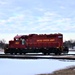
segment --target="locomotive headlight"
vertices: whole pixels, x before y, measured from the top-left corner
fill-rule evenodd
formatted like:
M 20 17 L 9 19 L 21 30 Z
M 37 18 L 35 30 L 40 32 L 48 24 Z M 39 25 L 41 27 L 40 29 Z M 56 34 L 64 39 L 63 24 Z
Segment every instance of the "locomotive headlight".
M 19 44 L 19 42 L 15 42 L 15 44 Z
M 59 49 L 59 47 L 56 48 Z
M 62 36 L 58 36 L 58 38 L 62 38 Z

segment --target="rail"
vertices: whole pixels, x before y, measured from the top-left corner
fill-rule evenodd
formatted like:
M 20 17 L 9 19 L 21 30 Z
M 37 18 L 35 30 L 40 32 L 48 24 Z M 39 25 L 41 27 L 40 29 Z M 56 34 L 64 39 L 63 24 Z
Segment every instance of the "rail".
M 42 54 L 38 55 L 32 55 L 34 54 L 30 55 L 31 54 L 23 55 L 9 55 L 11 54 L 8 55 L 4 54 L 0 54 L 0 58 L 4 58 L 17 59 L 62 59 L 71 60 L 75 60 L 75 54 L 69 54 L 65 55 L 67 54 L 63 55 L 65 54 L 59 55 L 47 55 L 49 56 L 45 55 L 40 55 Z

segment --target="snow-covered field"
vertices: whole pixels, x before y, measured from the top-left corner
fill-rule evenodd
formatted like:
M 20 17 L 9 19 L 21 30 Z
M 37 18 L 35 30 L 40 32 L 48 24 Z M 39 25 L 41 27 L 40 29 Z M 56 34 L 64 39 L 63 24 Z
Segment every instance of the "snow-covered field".
M 17 59 L 0 59 L 0 75 L 33 75 L 43 73 L 50 73 L 56 70 L 64 68 L 68 66 L 75 65 L 75 62 L 71 61 L 73 62 L 68 62 L 56 60 L 53 60 L 49 59 L 51 60 L 47 59 L 33 60 L 23 60 L 19 59 L 21 60 Z
M 73 50 L 75 50 L 75 46 L 73 49 L 71 48 L 69 48 L 70 51 Z
M 73 62 L 65 62 L 57 60 L 44 60 L 46 59 L 40 60 L 21 60 L 17 59 L 19 60 L 15 59 L 0 59 L 0 66 L 1 70 L 0 71 L 0 75 L 33 75 L 43 73 L 52 73 L 50 72 L 54 71 L 58 69 L 65 68 L 66 66 L 75 65 L 75 63 Z
M 32 75 L 44 73 L 50 73 L 56 70 L 63 69 L 61 68 L 66 68 L 66 67 L 74 65 L 75 67 L 75 61 L 69 61 L 63 60 L 59 60 L 45 59 L 33 59 L 35 60 L 29 59 L 31 60 L 27 59 L 4 59 L 0 58 L 0 75 Z
M 0 58 L 0 75 L 32 75 L 46 73 L 44 74 L 49 73 L 50 73 L 56 70 L 57 70 L 68 67 L 69 66 L 75 66 L 75 61 L 73 60 L 74 61 L 70 60 L 72 61 L 62 60 L 47 59 L 4 59 Z M 0 54 L 3 53 L 2 51 Z M 70 52 L 73 53 L 74 55 L 74 52 Z

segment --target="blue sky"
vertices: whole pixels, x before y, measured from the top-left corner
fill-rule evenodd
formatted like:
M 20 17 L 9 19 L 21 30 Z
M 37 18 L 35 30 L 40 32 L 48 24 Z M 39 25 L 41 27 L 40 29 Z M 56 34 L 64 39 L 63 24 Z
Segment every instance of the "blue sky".
M 74 39 L 75 35 L 74 33 L 75 31 L 75 0 L 0 0 L 0 35 L 1 35 L 0 39 L 10 40 L 12 38 L 16 35 L 19 34 L 29 34 L 34 33 L 41 34 L 42 32 L 42 34 L 46 33 L 44 34 L 56 33 L 60 33 L 64 34 L 64 40 L 70 39 Z

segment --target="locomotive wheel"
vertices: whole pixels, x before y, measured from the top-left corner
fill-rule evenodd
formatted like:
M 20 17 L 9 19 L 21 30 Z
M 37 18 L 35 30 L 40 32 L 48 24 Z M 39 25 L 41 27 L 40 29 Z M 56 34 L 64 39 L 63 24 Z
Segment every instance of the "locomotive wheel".
M 25 55 L 27 53 L 22 53 Z
M 55 55 L 61 55 L 61 52 L 55 52 Z
M 57 51 L 56 53 L 55 51 L 55 55 L 58 55 Z
M 58 55 L 61 55 L 61 52 L 59 52 Z
M 17 55 L 16 51 L 14 54 Z
M 13 55 L 12 51 L 10 54 Z
M 46 52 L 42 53 L 45 55 L 46 55 Z
M 10 54 L 6 52 L 5 54 Z
M 22 52 L 18 53 L 21 55 L 22 55 Z
M 49 51 L 47 54 L 50 55 Z

